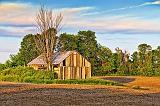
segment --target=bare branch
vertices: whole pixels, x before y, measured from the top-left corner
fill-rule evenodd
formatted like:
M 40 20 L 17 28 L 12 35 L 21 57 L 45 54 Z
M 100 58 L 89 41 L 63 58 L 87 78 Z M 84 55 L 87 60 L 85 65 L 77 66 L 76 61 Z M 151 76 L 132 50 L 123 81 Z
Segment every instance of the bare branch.
M 40 34 L 37 34 L 35 37 L 35 39 L 36 45 L 39 51 L 44 54 L 44 60 L 46 61 L 47 65 L 47 69 L 51 70 L 52 64 L 52 55 L 53 55 L 56 44 L 57 38 L 56 40 L 57 36 L 56 38 L 57 33 L 60 29 L 62 20 L 63 20 L 63 17 L 61 13 L 55 17 L 55 19 L 53 18 L 53 14 L 52 10 L 48 10 L 43 7 L 42 6 L 39 10 L 38 15 L 36 17 L 37 27 L 40 32 Z

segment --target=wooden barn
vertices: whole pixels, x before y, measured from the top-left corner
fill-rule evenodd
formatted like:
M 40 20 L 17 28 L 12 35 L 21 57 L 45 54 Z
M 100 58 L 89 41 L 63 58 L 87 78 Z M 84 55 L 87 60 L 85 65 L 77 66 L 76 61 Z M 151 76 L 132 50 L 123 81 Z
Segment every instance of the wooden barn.
M 90 78 L 91 76 L 91 63 L 87 60 L 79 53 L 75 51 L 67 51 L 63 52 L 58 52 L 54 53 L 53 58 L 53 68 L 55 72 L 56 74 L 57 72 L 58 78 L 59 79 L 64 79 L 62 80 L 69 79 L 83 79 Z M 46 64 L 43 58 L 43 55 L 40 55 L 29 63 L 28 62 L 28 66 L 32 67 L 37 70 L 40 69 L 44 69 L 46 68 Z

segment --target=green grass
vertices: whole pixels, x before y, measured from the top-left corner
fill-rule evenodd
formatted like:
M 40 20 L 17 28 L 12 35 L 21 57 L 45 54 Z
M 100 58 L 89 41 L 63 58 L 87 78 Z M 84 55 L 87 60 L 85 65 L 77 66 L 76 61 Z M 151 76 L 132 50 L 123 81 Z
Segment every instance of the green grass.
M 99 79 L 90 79 L 76 80 L 56 80 L 58 79 L 52 80 L 38 80 L 32 79 L 28 79 L 24 81 L 28 83 L 44 84 L 78 84 L 93 85 L 114 85 L 119 86 L 123 84 L 121 84 L 116 82 L 103 80 Z

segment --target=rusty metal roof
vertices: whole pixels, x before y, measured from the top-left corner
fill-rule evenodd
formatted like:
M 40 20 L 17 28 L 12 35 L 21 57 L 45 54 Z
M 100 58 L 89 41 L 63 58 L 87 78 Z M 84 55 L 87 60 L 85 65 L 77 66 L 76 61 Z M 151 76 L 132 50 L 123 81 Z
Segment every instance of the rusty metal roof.
M 55 63 L 55 65 L 60 63 L 72 53 L 74 51 L 67 51 L 63 52 L 55 52 L 52 58 L 53 62 L 54 65 Z M 44 60 L 43 55 L 41 55 L 39 56 L 33 60 L 29 63 L 27 64 L 30 65 L 35 65 L 33 64 L 38 65 L 45 65 L 46 63 Z

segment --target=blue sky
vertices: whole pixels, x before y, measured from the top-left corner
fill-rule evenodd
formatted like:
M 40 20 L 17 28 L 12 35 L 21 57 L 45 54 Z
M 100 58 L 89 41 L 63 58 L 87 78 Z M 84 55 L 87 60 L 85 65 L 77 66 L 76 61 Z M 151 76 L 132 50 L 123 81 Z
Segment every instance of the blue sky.
M 42 4 L 48 8 L 53 10 L 55 14 L 61 12 L 64 16 L 63 27 L 60 33 L 66 32 L 71 33 L 75 33 L 81 30 L 92 30 L 96 32 L 96 36 L 99 43 L 108 47 L 113 51 L 117 47 L 124 49 L 132 53 L 132 52 L 136 50 L 138 45 L 142 43 L 146 43 L 152 45 L 155 49 L 160 43 L 160 0 L 0 0 L 0 58 L 0 62 L 5 62 L 8 58 L 10 54 L 17 54 L 19 46 L 22 39 L 26 34 L 33 33 L 37 33 L 37 29 L 35 27 L 35 18 L 37 11 Z

